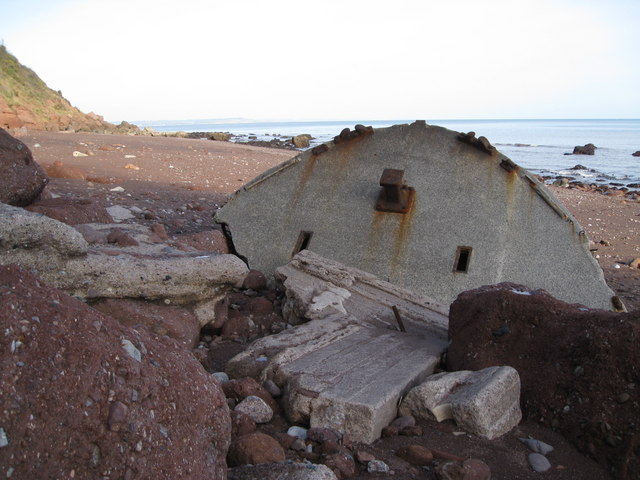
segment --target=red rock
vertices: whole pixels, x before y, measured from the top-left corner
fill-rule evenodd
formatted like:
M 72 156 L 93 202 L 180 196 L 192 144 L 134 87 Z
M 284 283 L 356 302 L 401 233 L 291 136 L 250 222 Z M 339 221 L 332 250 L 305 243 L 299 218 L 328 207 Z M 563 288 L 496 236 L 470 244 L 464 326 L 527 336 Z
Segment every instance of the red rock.
M 238 466 L 250 464 L 259 464 L 280 462 L 286 459 L 284 450 L 277 440 L 270 436 L 259 432 L 255 432 L 241 436 L 234 440 L 231 445 L 228 452 L 227 459 L 229 466 Z
M 408 445 L 400 449 L 397 454 L 402 458 L 408 462 L 413 465 L 420 466 L 427 466 L 431 464 L 433 460 L 433 455 L 431 451 L 425 447 L 418 445 Z
M 263 273 L 257 270 L 251 269 L 248 274 L 245 278 L 243 282 L 243 288 L 247 289 L 251 289 L 257 291 L 263 290 L 267 288 L 267 282 L 266 278 Z
M 381 436 L 384 437 L 388 437 L 397 436 L 399 435 L 399 431 L 397 427 L 391 426 L 387 426 L 382 429 Z
M 323 443 L 328 441 L 339 442 L 340 436 L 338 432 L 329 428 L 321 427 L 313 427 L 308 430 L 307 434 L 307 438 L 318 443 Z
M 454 461 L 450 461 L 439 464 L 435 469 L 436 475 L 439 480 L 491 480 L 491 471 L 487 464 L 480 460 L 474 459 L 469 459 L 462 462 Z
M 198 345 L 200 330 L 200 323 L 193 313 L 183 307 L 160 305 L 140 300 L 128 299 L 103 299 L 92 305 L 96 309 L 116 319 L 122 324 L 127 326 L 144 325 L 152 332 L 159 335 L 165 335 L 175 339 L 185 346 L 190 349 Z
M 84 173 L 80 168 L 73 166 L 69 166 L 60 161 L 56 161 L 52 164 L 43 164 L 43 167 L 47 173 L 51 178 L 70 179 L 74 179 L 85 180 L 86 177 Z
M 367 463 L 376 459 L 374 455 L 368 452 L 360 450 L 356 454 L 356 458 L 358 462 L 364 465 L 369 464 Z
M 356 473 L 356 467 L 354 459 L 350 454 L 344 453 L 335 453 L 330 455 L 325 456 L 322 462 L 334 472 L 339 479 L 353 477 Z
M 45 172 L 34 160 L 31 152 L 25 144 L 8 133 L 0 127 L 0 202 L 16 206 L 25 206 L 31 204 L 40 194 L 49 181 L 48 177 Z
M 52 199 L 40 200 L 25 208 L 33 212 L 42 214 L 69 225 L 76 225 L 90 223 L 113 223 L 113 219 L 106 210 L 87 199 L 52 198 Z
M 110 232 L 107 237 L 108 243 L 114 243 L 120 246 L 126 247 L 127 246 L 137 246 L 140 244 L 132 236 L 118 228 L 112 228 Z
M 256 424 L 248 415 L 243 412 L 235 410 L 232 410 L 231 412 L 232 438 L 236 438 L 256 431 Z
M 14 266 L 0 267 L 0 326 L 4 344 L 0 351 L 0 423 L 9 443 L 0 449 L 0 465 L 13 469 L 13 478 L 24 479 L 49 478 L 70 478 L 70 472 L 82 479 L 103 478 L 107 471 L 110 478 L 187 478 L 200 480 L 226 477 L 225 455 L 230 441 L 231 426 L 228 408 L 218 382 L 204 370 L 189 351 L 179 347 L 174 340 L 149 333 L 146 329 L 129 328 L 79 301 L 45 285 L 41 280 Z
M 154 234 L 158 236 L 160 240 L 166 240 L 169 238 L 164 225 L 158 223 L 151 226 L 151 230 Z
M 499 284 L 461 293 L 450 307 L 449 330 L 450 343 L 447 355 L 447 370 L 477 370 L 496 365 L 510 365 L 518 371 L 521 382 L 521 406 L 524 417 L 552 428 L 566 437 L 581 451 L 587 452 L 591 443 L 600 446 L 590 455 L 607 469 L 625 473 L 621 479 L 640 479 L 640 458 L 623 442 L 609 441 L 616 436 L 623 437 L 628 430 L 629 419 L 638 419 L 638 410 L 630 402 L 618 403 L 615 398 L 631 383 L 640 383 L 637 367 L 640 363 L 640 311 L 621 313 L 589 309 L 557 300 L 543 290 L 535 291 L 526 296 L 513 291 L 529 291 L 526 287 L 510 284 Z
M 222 386 L 225 396 L 239 402 L 249 396 L 256 396 L 265 401 L 273 411 L 275 413 L 279 412 L 279 408 L 278 404 L 264 388 L 255 379 L 248 377 L 246 377 L 241 379 L 231 380 L 222 384 Z

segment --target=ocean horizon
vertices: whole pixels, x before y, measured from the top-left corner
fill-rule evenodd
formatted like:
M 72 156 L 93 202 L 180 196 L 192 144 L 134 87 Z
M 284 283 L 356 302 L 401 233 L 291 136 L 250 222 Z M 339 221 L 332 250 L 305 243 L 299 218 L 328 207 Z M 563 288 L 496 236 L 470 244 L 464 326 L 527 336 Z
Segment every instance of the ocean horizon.
M 437 125 L 456 131 L 464 132 L 475 131 L 477 136 L 485 136 L 502 153 L 518 164 L 534 173 L 544 176 L 568 175 L 585 182 L 626 185 L 640 183 L 640 157 L 633 157 L 633 153 L 640 150 L 640 119 L 507 119 L 439 120 L 425 120 L 429 125 Z M 247 141 L 249 136 L 268 141 L 274 138 L 284 138 L 302 134 L 310 134 L 313 138 L 311 146 L 329 141 L 345 127 L 351 128 L 358 123 L 376 128 L 383 128 L 397 124 L 411 123 L 415 120 L 382 120 L 258 121 L 238 118 L 224 119 L 146 121 L 131 122 L 141 127 L 148 127 L 159 132 L 226 132 L 232 134 L 232 141 L 238 142 Z M 594 155 L 569 155 L 575 146 L 592 143 L 598 147 Z M 582 166 L 587 168 L 573 169 L 577 166 Z

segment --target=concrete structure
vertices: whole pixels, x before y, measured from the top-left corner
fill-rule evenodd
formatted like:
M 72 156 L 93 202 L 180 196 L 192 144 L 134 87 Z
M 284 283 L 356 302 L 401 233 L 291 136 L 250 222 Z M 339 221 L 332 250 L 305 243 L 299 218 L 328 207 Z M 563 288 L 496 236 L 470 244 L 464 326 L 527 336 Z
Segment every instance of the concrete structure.
M 409 291 L 380 280 L 371 275 L 321 257 L 309 251 L 302 251 L 288 264 L 277 272 L 286 289 L 287 298 L 285 310 L 302 320 L 313 319 L 296 327 L 258 340 L 227 363 L 226 371 L 233 378 L 252 376 L 262 381 L 271 380 L 284 390 L 283 403 L 286 415 L 292 422 L 308 424 L 312 427 L 329 427 L 347 433 L 351 440 L 369 443 L 379 438 L 382 429 L 397 416 L 397 406 L 401 397 L 432 374 L 447 346 L 446 316 L 434 309 L 434 302 Z M 393 310 L 395 305 L 406 332 L 400 332 Z
M 606 285 L 602 272 L 588 250 L 588 239 L 574 218 L 534 176 L 497 151 L 482 137 L 461 134 L 418 121 L 412 124 L 374 130 L 360 126 L 353 132 L 344 132 L 332 142 L 307 151 L 259 176 L 234 194 L 217 216 L 218 221 L 227 225 L 237 252 L 248 260 L 250 266 L 272 275 L 278 266 L 286 264 L 296 252 L 306 248 L 347 265 L 353 266 L 447 305 L 461 292 L 483 285 L 508 281 L 546 290 L 559 299 L 595 308 L 612 309 L 613 292 Z
M 411 390 L 402 401 L 399 410 L 400 415 L 412 415 L 417 418 L 429 419 L 432 415 L 439 422 L 446 419 L 453 419 L 459 427 L 466 431 L 491 440 L 508 432 L 518 425 L 522 417 L 520 406 L 520 381 L 518 373 L 514 368 L 507 366 L 491 367 L 475 372 L 469 371 L 445 372 L 430 376 L 425 382 Z

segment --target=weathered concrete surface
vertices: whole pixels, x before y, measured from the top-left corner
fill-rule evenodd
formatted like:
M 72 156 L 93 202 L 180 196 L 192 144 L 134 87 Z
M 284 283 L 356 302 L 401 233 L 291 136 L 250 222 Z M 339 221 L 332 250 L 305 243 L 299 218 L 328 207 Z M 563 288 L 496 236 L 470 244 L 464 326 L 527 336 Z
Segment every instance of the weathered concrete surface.
M 306 463 L 288 463 L 275 463 L 256 465 L 245 465 L 241 467 L 231 468 L 228 471 L 228 480 L 329 480 L 337 480 L 336 476 L 330 468 L 322 464 Z
M 448 328 L 447 307 L 429 298 L 381 280 L 373 275 L 352 267 L 348 267 L 335 261 L 308 250 L 304 250 L 296 255 L 288 264 L 276 269 L 276 278 L 285 288 L 286 300 L 283 306 L 283 315 L 289 323 L 294 324 L 310 320 L 326 317 L 335 313 L 348 314 L 377 326 L 396 329 L 397 323 L 391 307 L 396 306 L 407 329 L 432 330 L 436 336 L 446 337 Z
M 491 440 L 508 432 L 520 422 L 522 415 L 520 408 L 520 382 L 518 373 L 513 367 L 504 366 L 500 367 L 491 367 L 475 372 L 469 371 L 446 372 L 430 376 L 425 382 L 414 388 L 407 394 L 400 406 L 399 411 L 401 415 L 412 415 L 417 418 L 429 419 L 433 415 L 437 421 L 453 419 L 459 427 L 466 431 Z
M 246 265 L 237 256 L 212 254 L 206 252 L 186 253 L 142 239 L 151 232 L 143 226 L 126 226 L 133 236 L 140 239 L 140 245 L 130 247 L 89 246 L 79 231 L 72 227 L 47 217 L 0 203 L 0 265 L 13 263 L 37 272 L 45 281 L 71 295 L 83 298 L 142 298 L 148 300 L 162 300 L 168 304 L 186 304 L 196 302 L 210 302 L 222 299 L 227 291 L 236 284 L 240 284 L 248 272 Z M 95 229 L 99 231 L 112 226 L 94 224 Z
M 592 307 L 611 310 L 613 293 L 606 285 L 602 272 L 588 250 L 588 241 L 582 229 L 571 215 L 535 177 L 495 150 L 484 150 L 481 144 L 461 140 L 458 133 L 420 122 L 376 130 L 336 144 L 328 142 L 326 152 L 312 149 L 266 172 L 237 191 L 217 215 L 217 221 L 228 224 L 237 251 L 248 259 L 251 267 L 270 274 L 291 259 L 297 244 L 344 264 L 353 266 L 448 305 L 462 292 L 483 285 L 508 281 L 546 290 L 559 299 Z M 404 170 L 404 182 L 415 189 L 414 201 L 407 214 L 381 212 L 374 209 L 381 188 L 379 183 L 383 170 L 388 168 Z M 458 247 L 471 247 L 471 253 L 462 271 L 456 271 Z
M 300 321 L 312 320 L 273 336 L 262 338 L 228 362 L 226 370 L 232 377 L 253 376 L 262 381 L 272 380 L 285 391 L 283 403 L 287 417 L 294 422 L 309 423 L 311 427 L 328 427 L 347 433 L 352 440 L 369 443 L 380 437 L 381 429 L 397 416 L 397 404 L 402 395 L 433 372 L 446 348 L 446 316 L 432 309 L 433 303 L 410 292 L 377 279 L 370 275 L 323 258 L 309 251 L 302 251 L 288 265 L 278 270 L 278 276 L 285 284 L 289 315 Z M 407 332 L 398 332 L 390 305 L 396 305 L 401 313 Z

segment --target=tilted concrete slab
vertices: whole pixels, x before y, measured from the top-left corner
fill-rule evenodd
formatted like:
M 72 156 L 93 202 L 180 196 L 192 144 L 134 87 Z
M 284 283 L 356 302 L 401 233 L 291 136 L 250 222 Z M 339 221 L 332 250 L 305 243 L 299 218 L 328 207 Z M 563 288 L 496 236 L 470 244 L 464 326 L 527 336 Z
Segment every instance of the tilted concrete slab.
M 327 316 L 336 313 L 348 314 L 359 319 L 365 319 L 369 324 L 390 328 L 398 328 L 392 306 L 397 307 L 408 329 L 432 330 L 434 335 L 446 338 L 448 329 L 448 307 L 437 302 L 430 298 L 381 280 L 375 276 L 359 269 L 347 266 L 308 250 L 304 250 L 296 255 L 287 265 L 280 267 L 276 270 L 276 279 L 285 287 L 286 301 L 283 307 L 283 314 L 288 322 L 294 324 Z
M 287 294 L 287 308 L 296 320 L 312 320 L 275 335 L 260 339 L 228 363 L 226 369 L 231 377 L 253 376 L 263 381 L 270 379 L 284 389 L 285 412 L 291 421 L 333 428 L 347 433 L 352 440 L 369 443 L 380 437 L 381 430 L 397 415 L 397 403 L 408 390 L 432 374 L 447 346 L 447 317 L 436 308 L 443 308 L 429 300 L 360 271 L 323 258 L 309 251 L 302 251 L 288 265 L 278 270 L 278 278 L 283 281 Z M 390 306 L 397 306 L 407 331 L 399 332 Z
M 217 214 L 217 221 L 227 225 L 237 252 L 247 258 L 250 266 L 271 275 L 298 251 L 307 248 L 344 264 L 353 266 L 447 305 L 461 292 L 484 285 L 511 282 L 544 289 L 557 298 L 594 308 L 613 309 L 613 293 L 606 285 L 602 271 L 589 251 L 587 237 L 578 223 L 545 186 L 531 174 L 481 140 L 422 122 L 371 131 L 360 130 L 361 134 L 305 152 L 261 175 L 237 191 Z M 381 179 L 386 169 L 385 184 L 397 181 L 406 213 L 384 211 L 389 202 L 380 201 Z M 400 187 L 402 180 L 414 190 Z M 401 169 L 405 176 L 392 174 Z
M 355 332 L 283 366 L 279 373 L 287 378 L 284 399 L 285 411 L 290 421 L 308 423 L 312 427 L 329 427 L 348 434 L 350 439 L 360 442 L 370 443 L 380 437 L 381 430 L 397 416 L 397 404 L 402 395 L 433 373 L 447 345 L 442 340 L 426 336 L 399 332 L 377 327 L 362 327 Z

